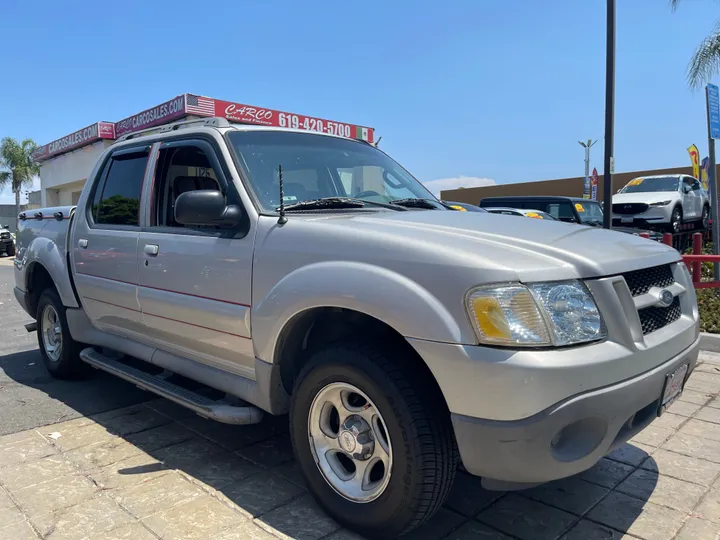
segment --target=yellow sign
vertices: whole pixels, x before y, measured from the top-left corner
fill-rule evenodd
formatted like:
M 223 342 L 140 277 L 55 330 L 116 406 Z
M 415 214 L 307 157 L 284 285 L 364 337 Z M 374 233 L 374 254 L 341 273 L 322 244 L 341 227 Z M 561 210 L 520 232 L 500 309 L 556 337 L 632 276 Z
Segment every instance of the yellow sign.
M 466 212 L 468 211 L 464 208 L 460 206 L 456 205 L 450 205 L 450 209 L 451 208 L 458 211 Z
M 544 218 L 540 215 L 534 212 L 529 212 L 525 214 L 527 217 L 539 219 L 543 219 Z
M 644 179 L 642 178 L 637 178 L 628 182 L 627 186 L 636 186 L 642 184 L 642 183 Z
M 700 162 L 699 151 L 696 145 L 694 144 L 687 148 L 691 161 L 692 166 L 693 176 L 698 179 L 700 178 Z
M 577 203 L 575 204 L 575 208 L 579 213 L 585 212 L 585 210 L 581 203 Z

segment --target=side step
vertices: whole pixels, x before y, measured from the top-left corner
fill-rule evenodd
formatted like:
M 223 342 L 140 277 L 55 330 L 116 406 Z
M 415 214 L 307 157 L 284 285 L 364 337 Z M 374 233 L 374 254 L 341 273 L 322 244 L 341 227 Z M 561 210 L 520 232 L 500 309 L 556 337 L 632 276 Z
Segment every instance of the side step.
M 81 359 L 92 366 L 112 374 L 134 384 L 142 389 L 150 391 L 176 403 L 192 410 L 201 416 L 224 423 L 238 425 L 259 423 L 263 416 L 263 411 L 251 405 L 243 406 L 235 406 L 223 401 L 216 401 L 181 387 L 166 380 L 162 374 L 155 376 L 106 356 L 93 348 L 86 348 L 80 354 Z

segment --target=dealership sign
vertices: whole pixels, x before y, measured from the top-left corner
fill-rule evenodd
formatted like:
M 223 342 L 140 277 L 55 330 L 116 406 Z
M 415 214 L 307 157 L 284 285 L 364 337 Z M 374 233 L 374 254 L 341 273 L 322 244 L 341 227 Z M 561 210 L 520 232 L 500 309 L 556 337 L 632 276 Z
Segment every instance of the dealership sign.
M 35 161 L 40 161 L 104 139 L 115 139 L 115 124 L 108 122 L 98 122 L 89 126 L 45 145 L 39 147 L 33 152 L 32 156 Z
M 185 110 L 185 96 L 181 95 L 171 100 L 120 121 L 115 124 L 115 132 L 117 137 L 133 132 L 169 122 L 182 117 L 186 115 Z
M 115 123 L 99 122 L 39 148 L 33 153 L 33 158 L 38 162 L 103 139 L 115 139 L 124 135 L 167 123 L 189 116 L 225 118 L 231 122 L 301 130 L 363 140 L 374 143 L 374 129 L 362 126 L 291 113 L 191 94 L 183 94 L 163 103 Z

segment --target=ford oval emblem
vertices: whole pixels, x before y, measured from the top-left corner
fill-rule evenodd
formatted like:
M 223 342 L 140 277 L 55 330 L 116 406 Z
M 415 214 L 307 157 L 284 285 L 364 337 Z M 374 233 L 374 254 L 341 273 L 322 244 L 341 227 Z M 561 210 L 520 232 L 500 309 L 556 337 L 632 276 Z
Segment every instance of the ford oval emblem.
M 674 296 L 669 290 L 665 289 L 660 292 L 659 297 L 659 301 L 661 305 L 665 307 L 669 307 L 674 301 Z

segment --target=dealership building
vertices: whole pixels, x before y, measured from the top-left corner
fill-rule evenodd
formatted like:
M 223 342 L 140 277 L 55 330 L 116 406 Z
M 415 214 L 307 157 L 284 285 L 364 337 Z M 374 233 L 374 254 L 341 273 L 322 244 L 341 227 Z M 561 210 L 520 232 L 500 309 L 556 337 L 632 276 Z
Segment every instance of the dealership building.
M 149 128 L 181 121 L 206 117 L 221 117 L 237 123 L 284 127 L 331 134 L 374 142 L 374 130 L 367 127 L 243 104 L 190 94 L 182 94 L 168 101 L 117 122 L 100 121 L 37 148 L 32 157 L 40 164 L 40 205 L 45 206 L 73 205 L 78 202 L 81 190 L 101 153 L 118 138 L 128 134 Z

